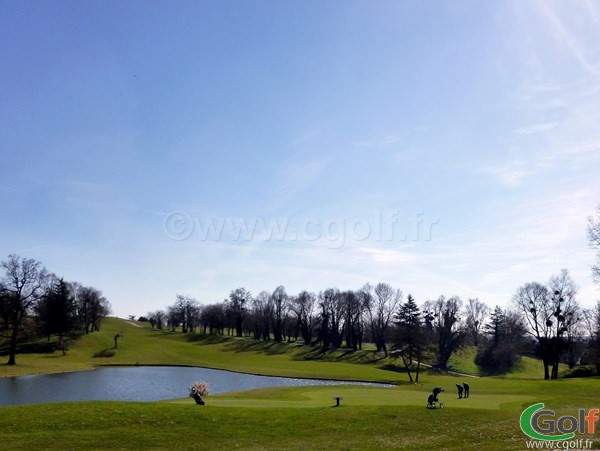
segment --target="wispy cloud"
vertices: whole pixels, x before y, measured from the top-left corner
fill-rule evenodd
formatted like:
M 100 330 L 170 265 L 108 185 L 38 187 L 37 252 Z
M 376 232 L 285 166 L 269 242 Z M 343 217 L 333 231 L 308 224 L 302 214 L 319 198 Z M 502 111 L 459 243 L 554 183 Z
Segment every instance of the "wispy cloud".
M 551 2 L 543 0 L 539 0 L 536 2 L 538 10 L 543 13 L 546 18 L 550 33 L 561 43 L 567 47 L 579 63 L 583 70 L 596 77 L 599 73 L 598 65 L 593 64 L 588 57 L 585 44 L 573 33 L 571 28 L 566 25 L 560 13 L 555 9 L 555 5 Z M 592 12 L 592 17 L 595 17 L 597 12 L 594 5 L 588 3 L 588 7 Z
M 480 171 L 491 175 L 499 182 L 503 185 L 509 187 L 514 187 L 520 185 L 523 180 L 527 177 L 534 174 L 537 170 L 523 161 L 519 160 L 515 160 L 507 163 L 502 163 L 495 165 L 485 165 Z
M 364 247 L 359 249 L 363 254 L 365 254 L 374 261 L 383 263 L 410 264 L 414 263 L 419 260 L 416 254 L 394 250 L 369 247 Z
M 554 121 L 550 122 L 540 123 L 521 127 L 516 129 L 515 133 L 522 135 L 526 135 L 531 134 L 543 132 L 554 129 L 558 126 L 558 122 Z

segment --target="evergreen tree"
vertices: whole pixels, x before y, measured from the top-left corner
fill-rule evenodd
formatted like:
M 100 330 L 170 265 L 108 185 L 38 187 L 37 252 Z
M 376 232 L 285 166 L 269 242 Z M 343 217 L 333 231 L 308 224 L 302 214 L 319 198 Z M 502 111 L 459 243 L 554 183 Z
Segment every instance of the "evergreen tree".
M 417 367 L 415 381 L 418 382 L 422 349 L 424 342 L 423 323 L 420 310 L 412 295 L 409 294 L 406 302 L 400 306 L 395 316 L 397 326 L 397 331 L 395 343 L 395 347 L 401 356 L 411 382 L 413 381 L 409 366 L 412 365 L 415 359 L 417 362 Z
M 48 338 L 53 334 L 58 334 L 58 347 L 64 349 L 64 336 L 77 328 L 77 311 L 74 297 L 71 291 L 71 287 L 61 278 L 52 283 L 47 293 L 38 304 L 36 310 L 41 329 Z

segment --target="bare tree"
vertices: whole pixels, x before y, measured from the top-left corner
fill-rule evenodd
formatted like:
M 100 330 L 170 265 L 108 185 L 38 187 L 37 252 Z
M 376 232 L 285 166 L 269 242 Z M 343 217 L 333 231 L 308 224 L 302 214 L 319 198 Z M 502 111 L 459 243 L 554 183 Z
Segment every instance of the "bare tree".
M 247 310 L 252 298 L 250 292 L 243 288 L 238 288 L 230 292 L 229 299 L 229 308 L 232 314 L 236 332 L 236 336 L 240 337 L 243 336 L 243 322 L 247 312 Z
M 110 314 L 111 308 L 109 301 L 103 296 L 102 292 L 94 288 L 91 288 L 92 297 L 89 306 L 88 319 L 89 323 L 89 327 L 92 332 L 99 332 L 101 323 L 104 318 Z
M 457 295 L 448 299 L 441 295 L 436 301 L 426 301 L 423 309 L 426 328 L 430 328 L 431 332 L 436 343 L 437 359 L 437 366 L 441 368 L 447 368 L 447 364 L 451 356 L 461 345 L 464 333 L 460 326 L 460 311 L 462 303 L 461 299 Z
M 513 298 L 513 302 L 518 310 L 524 315 L 528 327 L 528 331 L 538 342 L 539 353 L 544 366 L 544 379 L 550 379 L 550 362 L 552 355 L 551 343 L 552 335 L 552 325 L 551 316 L 554 308 L 548 288 L 537 282 L 530 282 L 518 288 Z
M 283 342 L 283 320 L 286 312 L 288 297 L 284 287 L 280 285 L 274 291 L 271 297 L 273 318 L 273 324 L 274 342 Z
M 316 302 L 316 297 L 314 293 L 310 293 L 306 291 L 302 291 L 292 299 L 290 306 L 291 310 L 296 316 L 302 338 L 305 344 L 311 344 L 313 332 L 314 310 Z
M 74 294 L 77 308 L 77 314 L 83 331 L 87 334 L 90 332 L 99 331 L 101 322 L 103 318 L 110 314 L 110 304 L 106 298 L 102 295 L 102 292 L 92 287 L 83 286 L 77 282 L 71 282 L 72 292 Z
M 466 326 L 467 330 L 472 336 L 474 345 L 478 346 L 479 337 L 483 326 L 489 313 L 489 307 L 477 298 L 470 298 L 465 308 L 466 314 Z
M 583 315 L 586 331 L 589 337 L 588 348 L 589 358 L 596 367 L 596 373 L 600 375 L 600 301 L 597 301 L 595 305 L 592 309 L 587 309 L 583 310 Z
M 340 293 L 337 288 L 329 288 L 319 294 L 319 298 L 321 310 L 321 328 L 318 339 L 323 341 L 323 349 L 327 350 L 330 345 L 334 348 L 341 348 L 342 340 L 342 335 L 344 316 L 344 307 Z
M 177 323 L 180 323 L 182 328 L 182 333 L 187 333 L 189 332 L 194 333 L 199 324 L 200 314 L 200 307 L 197 300 L 190 296 L 176 295 L 176 303 L 171 307 L 172 311 L 171 312 Z
M 16 362 L 16 357 L 18 335 L 26 316 L 35 306 L 46 292 L 48 276 L 47 271 L 41 263 L 33 259 L 22 258 L 15 255 L 9 255 L 7 260 L 0 263 L 0 267 L 4 270 L 4 275 L 0 281 L 0 291 L 2 295 L 1 299 L 4 305 L 2 309 L 7 311 L 6 317 L 8 321 L 9 337 L 9 355 L 8 364 L 13 366 Z
M 567 271 L 562 270 L 560 275 L 551 277 L 550 288 L 536 282 L 528 283 L 519 288 L 513 297 L 513 302 L 519 311 L 524 315 L 530 334 L 537 339 L 539 353 L 544 366 L 544 379 L 557 379 L 560 356 L 566 346 L 565 335 L 577 320 L 575 315 L 577 306 L 575 299 L 577 290 Z
M 344 326 L 346 346 L 355 350 L 362 349 L 363 333 L 363 322 L 364 304 L 360 292 L 356 292 L 351 290 L 348 290 L 341 293 L 342 300 L 344 304 L 344 311 L 345 315 Z
M 205 334 L 207 329 L 211 335 L 222 334 L 223 336 L 226 325 L 226 320 L 225 303 L 218 303 L 205 306 L 204 307 L 201 312 L 200 320 Z
M 588 217 L 588 239 L 591 246 L 597 251 L 596 258 L 596 265 L 592 266 L 593 277 L 595 282 L 600 284 L 600 204 L 598 204 L 595 214 Z
M 387 358 L 388 352 L 386 342 L 388 329 L 392 322 L 393 316 L 402 300 L 402 291 L 393 289 L 391 285 L 384 283 L 378 283 L 372 291 L 372 295 L 367 297 L 366 311 L 370 328 L 371 336 L 376 346 L 378 352 L 383 351 Z M 370 292 L 370 286 L 366 285 L 363 290 Z
M 556 344 L 554 363 L 553 368 L 554 378 L 558 378 L 558 366 L 560 355 L 564 350 L 567 355 L 567 363 L 571 369 L 577 364 L 583 347 L 582 338 L 583 326 L 581 309 L 576 299 L 578 288 L 570 276 L 566 269 L 562 269 L 560 273 L 551 277 L 549 283 L 549 288 L 559 300 L 560 305 L 554 315 L 556 324 L 555 334 L 557 343 Z
M 258 295 L 253 298 L 251 304 L 250 314 L 248 318 L 248 323 L 247 327 L 251 330 L 255 339 L 259 340 L 261 339 L 267 341 L 271 339 L 270 334 L 270 328 L 272 313 L 272 307 L 271 294 L 266 291 L 261 291 Z
M 152 328 L 155 328 L 161 330 L 165 322 L 166 313 L 162 310 L 156 310 L 158 311 L 151 312 L 147 314 L 150 323 Z

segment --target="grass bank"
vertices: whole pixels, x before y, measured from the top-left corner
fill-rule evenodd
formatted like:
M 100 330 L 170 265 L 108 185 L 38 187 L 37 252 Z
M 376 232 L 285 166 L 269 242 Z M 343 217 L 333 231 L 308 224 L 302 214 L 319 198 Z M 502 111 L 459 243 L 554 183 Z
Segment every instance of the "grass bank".
M 357 386 L 336 386 L 273 388 L 209 396 L 205 406 L 196 406 L 190 398 L 153 403 L 91 402 L 0 407 L 0 449 L 137 449 L 141 448 L 264 449 L 525 449 L 525 438 L 519 427 L 519 416 L 525 407 L 541 401 L 560 415 L 575 415 L 579 408 L 600 408 L 600 378 L 541 380 L 542 368 L 535 360 L 524 358 L 516 372 L 502 377 L 469 378 L 471 398 L 458 400 L 455 384 L 463 381 L 465 377 L 430 373 L 423 374 L 421 385 L 404 383 L 392 388 Z M 388 382 L 407 382 L 398 361 L 383 358 L 376 353 L 335 351 L 324 355 L 316 348 L 284 343 L 267 343 L 244 339 L 162 332 L 110 317 L 103 323 L 102 332 L 81 337 L 64 356 L 59 352 L 48 354 L 19 354 L 16 366 L 0 365 L 0 376 L 89 369 L 104 364 L 158 364 L 203 366 L 258 374 Z M 471 350 L 465 349 L 450 362 L 456 372 L 476 373 Z M 434 386 L 444 386 L 448 390 L 440 396 L 447 408 L 432 410 L 425 409 L 426 398 Z M 577 438 L 592 438 L 600 448 L 600 437 L 597 432 L 593 437 L 578 434 Z M 333 407 L 336 395 L 343 397 L 341 407 Z M 112 349 L 117 332 L 120 336 L 118 349 Z

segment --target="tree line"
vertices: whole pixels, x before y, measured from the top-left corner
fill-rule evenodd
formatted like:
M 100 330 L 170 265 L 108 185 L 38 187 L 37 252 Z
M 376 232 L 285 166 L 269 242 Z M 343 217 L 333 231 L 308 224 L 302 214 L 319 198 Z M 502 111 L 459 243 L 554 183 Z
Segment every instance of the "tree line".
M 110 303 L 97 288 L 85 286 L 77 282 L 68 282 L 47 270 L 42 263 L 33 259 L 23 258 L 16 255 L 9 255 L 7 259 L 0 264 L 0 340 L 1 349 L 7 348 L 9 366 L 15 364 L 19 343 L 27 339 L 32 340 L 38 337 L 46 337 L 49 342 L 52 336 L 58 337 L 56 347 L 65 352 L 65 337 L 78 332 L 87 334 L 91 332 L 99 331 L 102 319 L 110 313 Z
M 600 355 L 598 351 L 600 330 L 600 303 L 593 309 L 582 309 L 576 300 L 577 288 L 566 269 L 559 274 L 551 277 L 548 283 L 530 282 L 517 289 L 509 307 L 505 309 L 497 306 L 493 309 L 475 297 L 464 302 L 457 296 L 427 300 L 420 307 L 410 293 L 404 301 L 403 291 L 386 283 L 367 284 L 357 290 L 343 290 L 328 288 L 317 293 L 302 291 L 295 295 L 288 294 L 284 286 L 278 286 L 271 292 L 262 290 L 255 297 L 245 288 L 234 289 L 224 301 L 202 306 L 194 297 L 177 295 L 175 303 L 166 309 L 148 313 L 144 320 L 148 320 L 153 328 L 195 333 L 252 337 L 257 340 L 280 342 L 296 342 L 319 347 L 323 353 L 333 349 L 362 350 L 364 343 L 373 343 L 377 352 L 401 359 L 410 379 L 414 370 L 417 381 L 422 360 L 427 359 L 435 368 L 446 369 L 451 356 L 463 345 L 477 346 L 476 362 L 485 372 L 502 373 L 511 370 L 524 350 L 542 359 L 545 379 L 557 379 L 560 361 L 571 367 L 585 363 L 596 365 L 600 369 Z

